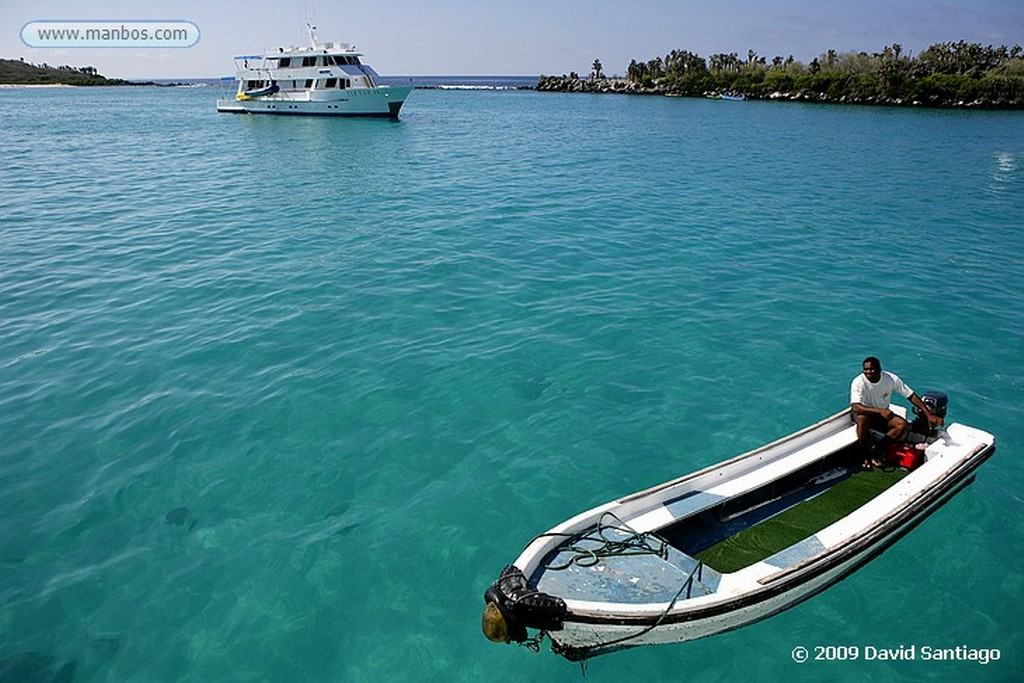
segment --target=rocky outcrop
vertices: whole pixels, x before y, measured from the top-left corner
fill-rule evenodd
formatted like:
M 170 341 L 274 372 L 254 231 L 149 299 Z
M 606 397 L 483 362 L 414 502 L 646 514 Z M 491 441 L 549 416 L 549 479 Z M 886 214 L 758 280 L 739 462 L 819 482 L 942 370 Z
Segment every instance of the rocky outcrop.
M 539 91 L 558 92 L 593 93 L 649 94 L 664 94 L 660 87 L 645 87 L 637 83 L 618 78 L 581 78 L 570 76 L 541 76 L 535 89 Z
M 769 92 L 743 92 L 743 98 L 749 100 L 764 100 L 838 104 L 853 104 L 883 106 L 904 106 L 949 108 L 1016 109 L 1024 108 L 1024 101 L 1019 98 L 982 98 L 971 100 L 946 100 L 935 97 L 916 100 L 877 96 L 863 96 L 853 93 L 836 96 L 814 91 L 798 91 L 792 92 L 773 91 Z M 646 85 L 619 78 L 584 78 L 564 76 L 541 76 L 536 87 L 537 91 L 575 93 L 651 95 L 693 97 L 715 97 L 724 94 L 718 91 L 694 92 L 685 91 L 659 80 Z

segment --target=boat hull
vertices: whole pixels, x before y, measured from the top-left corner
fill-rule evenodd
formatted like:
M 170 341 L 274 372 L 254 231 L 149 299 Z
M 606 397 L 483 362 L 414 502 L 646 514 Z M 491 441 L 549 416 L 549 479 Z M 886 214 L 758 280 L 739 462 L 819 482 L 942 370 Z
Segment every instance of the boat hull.
M 235 99 L 222 99 L 217 101 L 217 111 L 227 113 L 279 115 L 398 118 L 400 110 L 413 87 L 388 87 L 345 90 L 344 95 L 328 100 L 315 100 L 292 98 L 280 95 L 243 100 Z

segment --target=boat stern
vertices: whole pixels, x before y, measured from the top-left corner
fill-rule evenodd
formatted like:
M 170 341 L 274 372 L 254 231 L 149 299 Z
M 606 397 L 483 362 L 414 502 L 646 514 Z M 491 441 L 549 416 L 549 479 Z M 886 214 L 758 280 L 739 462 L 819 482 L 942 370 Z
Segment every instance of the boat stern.
M 561 629 L 567 610 L 566 604 L 562 599 L 542 592 L 531 587 L 522 571 L 512 564 L 504 568 L 500 576 L 484 593 L 485 606 L 482 618 L 482 629 L 486 637 L 493 642 L 506 643 L 514 642 L 525 643 L 529 636 L 527 629 L 532 628 L 541 631 L 555 631 Z

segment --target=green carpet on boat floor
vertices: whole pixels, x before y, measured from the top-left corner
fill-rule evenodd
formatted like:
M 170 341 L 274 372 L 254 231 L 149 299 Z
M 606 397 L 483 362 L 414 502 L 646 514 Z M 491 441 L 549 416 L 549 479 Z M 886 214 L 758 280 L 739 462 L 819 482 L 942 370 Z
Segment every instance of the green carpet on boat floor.
M 777 515 L 744 530 L 699 552 L 695 556 L 714 569 L 723 573 L 736 571 L 766 558 L 804 539 L 837 521 L 873 498 L 907 474 L 906 470 L 898 469 L 889 471 L 876 469 L 870 471 L 858 472 L 817 497 L 803 502 Z

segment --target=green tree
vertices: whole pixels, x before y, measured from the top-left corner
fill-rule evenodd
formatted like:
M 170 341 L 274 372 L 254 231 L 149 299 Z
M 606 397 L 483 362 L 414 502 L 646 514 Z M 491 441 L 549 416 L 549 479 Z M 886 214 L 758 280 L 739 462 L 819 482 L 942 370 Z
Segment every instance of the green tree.
M 646 73 L 646 66 L 640 62 L 639 64 L 634 58 L 630 63 L 627 70 L 627 80 L 634 83 L 639 83 L 643 81 L 644 76 Z
M 988 46 L 960 41 L 931 45 L 916 58 L 906 52 L 901 44 L 894 43 L 875 53 L 827 50 L 805 66 L 791 56 L 768 59 L 748 49 L 745 61 L 736 52 L 712 54 L 708 59 L 686 50 L 672 50 L 668 55 L 645 62 L 630 61 L 628 80 L 679 94 L 700 95 L 709 91 L 736 91 L 755 97 L 772 95 L 777 92 L 818 100 L 892 104 L 917 102 L 933 106 L 958 106 L 965 105 L 1024 108 L 1024 47 Z
M 697 54 L 684 50 L 673 50 L 664 58 L 664 69 L 667 75 L 671 76 L 680 77 L 691 75 L 699 75 L 707 72 L 707 65 L 704 59 Z

